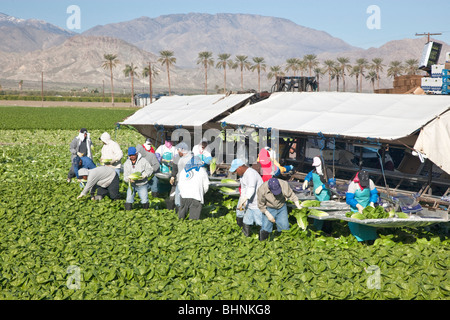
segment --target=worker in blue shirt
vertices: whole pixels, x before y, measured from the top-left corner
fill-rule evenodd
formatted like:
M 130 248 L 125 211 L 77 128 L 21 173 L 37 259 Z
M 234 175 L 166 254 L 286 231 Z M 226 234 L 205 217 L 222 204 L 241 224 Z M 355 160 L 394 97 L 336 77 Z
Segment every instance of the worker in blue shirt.
M 77 178 L 77 179 L 81 179 L 80 178 L 78 174 L 79 169 L 86 169 L 90 170 L 96 168 L 96 166 L 92 159 L 86 156 L 79 157 L 78 155 L 74 158 L 73 162 L 73 166 L 75 175 Z
M 364 209 L 369 206 L 373 207 L 378 200 L 378 192 L 373 181 L 369 178 L 369 174 L 366 170 L 362 170 L 356 174 L 349 186 L 346 195 L 346 203 L 350 205 L 351 211 L 357 213 L 357 212 L 362 213 Z M 348 224 L 351 232 L 356 238 L 359 241 L 374 241 L 377 237 L 376 228 L 356 223 L 350 222 Z

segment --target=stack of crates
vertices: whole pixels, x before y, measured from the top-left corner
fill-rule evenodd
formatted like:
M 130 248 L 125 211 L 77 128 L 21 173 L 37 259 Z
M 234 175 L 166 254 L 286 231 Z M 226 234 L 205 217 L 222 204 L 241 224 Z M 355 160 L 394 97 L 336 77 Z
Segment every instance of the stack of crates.
M 421 87 L 426 93 L 431 94 L 450 94 L 450 51 L 446 55 L 446 62 L 447 63 L 443 64 L 431 65 L 431 77 L 426 77 L 422 78 L 421 83 Z

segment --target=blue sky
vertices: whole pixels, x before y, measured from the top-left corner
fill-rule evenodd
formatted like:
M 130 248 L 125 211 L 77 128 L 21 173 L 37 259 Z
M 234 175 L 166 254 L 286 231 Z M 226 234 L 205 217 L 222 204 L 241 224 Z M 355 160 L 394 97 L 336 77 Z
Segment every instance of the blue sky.
M 20 18 L 27 19 L 32 18 L 46 21 L 67 29 L 67 19 L 71 16 L 67 12 L 67 8 L 71 5 L 76 5 L 80 8 L 81 18 L 80 23 L 81 29 L 72 31 L 82 32 L 97 25 L 127 21 L 143 16 L 147 16 L 152 18 L 168 14 L 196 12 L 205 13 L 243 13 L 286 18 L 300 25 L 327 32 L 333 36 L 340 38 L 352 45 L 363 48 L 378 47 L 389 41 L 407 38 L 416 38 L 415 34 L 430 32 L 443 34 L 434 38 L 450 44 L 450 0 L 436 0 L 429 2 L 422 0 L 343 0 L 339 1 L 325 0 L 269 0 L 170 0 L 166 1 L 156 0 L 14 0 L 0 0 L 0 12 Z M 380 11 L 367 11 L 371 5 L 377 6 Z M 369 19 L 371 29 L 367 25 Z

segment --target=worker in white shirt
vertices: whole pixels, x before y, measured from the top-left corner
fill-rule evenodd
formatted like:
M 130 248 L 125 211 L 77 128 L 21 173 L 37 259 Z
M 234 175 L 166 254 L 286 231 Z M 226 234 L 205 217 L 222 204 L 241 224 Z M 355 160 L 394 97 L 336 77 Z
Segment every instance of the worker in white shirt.
M 262 226 L 262 213 L 258 207 L 257 189 L 263 184 L 263 180 L 260 174 L 255 170 L 245 165 L 243 161 L 239 159 L 233 160 L 229 171 L 233 174 L 235 171 L 240 178 L 240 197 L 238 202 L 236 222 L 242 228 L 244 235 L 248 237 L 251 235 L 251 226 L 253 225 Z

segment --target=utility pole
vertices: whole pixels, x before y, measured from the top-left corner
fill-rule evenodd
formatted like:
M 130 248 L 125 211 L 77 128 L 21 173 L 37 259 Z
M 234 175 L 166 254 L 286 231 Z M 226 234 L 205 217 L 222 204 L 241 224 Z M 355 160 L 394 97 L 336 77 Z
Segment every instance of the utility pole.
M 414 35 L 419 36 L 427 36 L 427 43 L 430 42 L 430 36 L 435 35 L 442 35 L 442 33 L 431 33 L 427 32 L 429 33 L 425 33 L 419 34 L 417 33 Z

